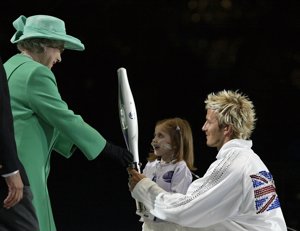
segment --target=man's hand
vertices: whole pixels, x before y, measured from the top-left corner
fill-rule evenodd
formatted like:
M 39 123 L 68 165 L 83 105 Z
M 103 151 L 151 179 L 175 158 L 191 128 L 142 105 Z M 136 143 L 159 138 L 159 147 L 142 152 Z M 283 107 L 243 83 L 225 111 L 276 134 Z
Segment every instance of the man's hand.
M 141 180 L 147 176 L 143 176 L 145 175 L 139 173 L 139 172 L 132 168 L 127 168 L 127 169 L 129 176 L 129 180 L 128 187 L 129 185 L 129 190 L 132 191 L 137 183 Z
M 20 175 L 19 172 L 15 174 L 7 177 L 5 177 L 5 178 L 8 188 L 8 194 L 4 201 L 4 207 L 8 209 L 12 207 L 18 203 L 23 197 L 23 188 L 24 186 Z

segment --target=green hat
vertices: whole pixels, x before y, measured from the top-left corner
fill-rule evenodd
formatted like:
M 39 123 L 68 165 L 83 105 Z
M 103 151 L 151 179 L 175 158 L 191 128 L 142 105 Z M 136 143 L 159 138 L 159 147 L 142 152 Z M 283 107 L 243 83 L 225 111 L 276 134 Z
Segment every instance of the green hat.
M 14 27 L 17 31 L 10 40 L 13 44 L 23 40 L 31 38 L 44 38 L 54 40 L 64 41 L 64 49 L 76 50 L 81 51 L 85 49 L 84 45 L 82 44 L 80 40 L 72 36 L 66 34 L 65 24 L 63 20 L 52 16 L 44 15 L 39 15 L 31 16 L 27 18 L 22 15 L 13 22 Z

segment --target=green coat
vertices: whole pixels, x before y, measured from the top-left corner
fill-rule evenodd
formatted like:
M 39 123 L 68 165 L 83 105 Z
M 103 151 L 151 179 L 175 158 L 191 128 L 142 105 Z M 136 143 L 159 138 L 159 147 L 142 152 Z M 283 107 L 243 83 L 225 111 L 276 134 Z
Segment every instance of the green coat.
M 51 70 L 45 66 L 21 54 L 17 54 L 9 59 L 4 65 L 7 74 L 10 94 L 11 96 L 11 104 L 14 120 L 15 135 L 19 157 L 24 166 L 27 173 L 33 194 L 33 203 L 36 209 L 41 231 L 56 231 L 47 187 L 47 180 L 50 170 L 50 158 L 52 150 L 56 151 L 67 158 L 71 156 L 74 150 L 74 147 L 78 147 L 89 160 L 96 158 L 103 149 L 107 141 L 93 128 L 85 122 L 80 116 L 75 114 L 61 98 L 57 86 L 55 77 Z

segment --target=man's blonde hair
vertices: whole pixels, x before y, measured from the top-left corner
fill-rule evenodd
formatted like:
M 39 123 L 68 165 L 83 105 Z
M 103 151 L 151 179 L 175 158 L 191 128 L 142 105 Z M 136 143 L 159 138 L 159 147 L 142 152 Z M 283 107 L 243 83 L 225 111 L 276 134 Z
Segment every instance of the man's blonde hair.
M 224 127 L 229 125 L 233 128 L 233 133 L 232 138 L 249 139 L 255 127 L 255 123 L 257 119 L 255 118 L 256 114 L 253 104 L 246 95 L 237 91 L 224 90 L 216 93 L 210 93 L 205 101 L 205 106 L 206 110 L 210 109 L 216 112 L 218 117 L 219 126 Z

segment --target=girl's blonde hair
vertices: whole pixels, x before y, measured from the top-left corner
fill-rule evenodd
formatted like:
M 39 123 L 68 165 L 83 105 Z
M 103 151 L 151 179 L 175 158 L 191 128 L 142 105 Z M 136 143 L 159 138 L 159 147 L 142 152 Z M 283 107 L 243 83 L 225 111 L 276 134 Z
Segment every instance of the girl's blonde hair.
M 188 121 L 177 117 L 173 118 L 170 118 L 161 120 L 156 123 L 156 126 L 160 125 L 161 127 L 162 125 L 163 130 L 170 135 L 171 139 L 171 144 L 174 148 L 174 156 L 175 162 L 180 162 L 178 161 L 184 160 L 190 170 L 196 170 L 196 167 L 194 165 L 194 152 L 193 141 L 192 130 Z M 158 158 L 157 157 L 154 153 L 155 152 L 150 152 L 149 154 L 148 161 L 153 161 Z

